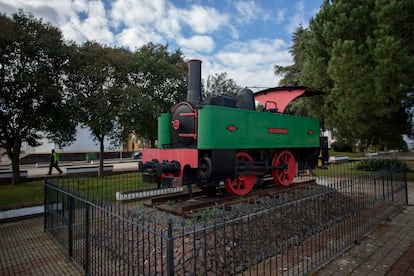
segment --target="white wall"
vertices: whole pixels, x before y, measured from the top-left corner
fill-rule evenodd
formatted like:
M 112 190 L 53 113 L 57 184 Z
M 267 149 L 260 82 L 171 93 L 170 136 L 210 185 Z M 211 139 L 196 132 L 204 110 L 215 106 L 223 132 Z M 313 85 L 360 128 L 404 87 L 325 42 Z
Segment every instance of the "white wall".
M 26 144 L 22 145 L 22 149 L 25 150 L 26 154 L 35 153 L 50 153 L 51 149 L 57 149 L 61 152 L 69 151 L 76 152 L 99 151 L 99 143 L 92 138 L 91 132 L 89 128 L 83 128 L 78 125 L 77 130 L 76 139 L 71 145 L 61 148 L 57 145 L 49 141 L 45 138 L 40 141 L 42 145 L 35 147 L 31 147 Z M 119 150 L 120 146 L 115 147 L 111 145 L 108 139 L 105 139 L 104 146 L 105 150 Z

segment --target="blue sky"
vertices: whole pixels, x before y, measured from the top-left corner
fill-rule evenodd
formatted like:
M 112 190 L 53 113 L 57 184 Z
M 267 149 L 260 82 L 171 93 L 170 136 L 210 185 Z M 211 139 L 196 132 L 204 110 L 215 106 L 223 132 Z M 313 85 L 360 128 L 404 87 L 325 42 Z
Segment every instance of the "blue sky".
M 209 75 L 225 72 L 241 86 L 273 87 L 277 86 L 279 79 L 273 74 L 273 65 L 292 65 L 292 58 L 289 52 L 293 32 L 301 25 L 307 27 L 310 19 L 318 13 L 322 0 L 284 0 L 260 1 L 246 0 L 242 1 L 226 0 L 120 0 L 113 1 L 103 0 L 90 1 L 86 0 L 0 0 L 0 11 L 9 15 L 21 9 L 59 28 L 66 39 L 80 43 L 90 40 L 112 46 L 120 46 L 133 50 L 149 42 L 168 44 L 171 51 L 180 48 L 187 59 L 201 59 L 203 63 L 202 71 L 204 80 Z

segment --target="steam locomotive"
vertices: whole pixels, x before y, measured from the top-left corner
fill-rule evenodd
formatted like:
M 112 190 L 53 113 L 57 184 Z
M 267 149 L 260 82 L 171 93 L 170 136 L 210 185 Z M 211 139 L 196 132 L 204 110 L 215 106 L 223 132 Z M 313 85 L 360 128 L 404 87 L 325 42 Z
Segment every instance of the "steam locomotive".
M 211 96 L 203 100 L 201 92 L 201 60 L 189 60 L 188 65 L 188 87 L 187 100 L 174 105 L 169 113 L 160 114 L 158 121 L 158 148 L 150 148 L 142 150 L 142 160 L 139 164 L 140 171 L 144 172 L 148 179 L 157 180 L 159 184 L 174 181 L 174 185 L 196 185 L 206 192 L 215 192 L 225 189 L 228 193 L 241 196 L 249 193 L 254 187 L 263 184 L 264 177 L 271 177 L 277 185 L 287 186 L 292 183 L 299 170 L 316 167 L 321 157 L 320 123 L 318 119 L 283 114 L 284 109 L 290 101 L 297 97 L 319 93 L 306 87 L 280 87 L 268 89 L 254 93 L 248 89 L 241 89 L 235 98 L 223 95 Z M 264 107 L 262 111 L 256 111 L 256 101 Z

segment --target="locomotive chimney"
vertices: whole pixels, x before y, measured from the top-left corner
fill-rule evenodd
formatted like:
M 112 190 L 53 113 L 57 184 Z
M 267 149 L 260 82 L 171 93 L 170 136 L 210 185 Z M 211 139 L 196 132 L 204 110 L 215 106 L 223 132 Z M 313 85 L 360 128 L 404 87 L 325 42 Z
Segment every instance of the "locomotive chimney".
M 201 87 L 201 65 L 202 61 L 200 60 L 193 59 L 188 61 L 188 84 L 187 101 L 197 104 L 201 104 L 202 102 Z

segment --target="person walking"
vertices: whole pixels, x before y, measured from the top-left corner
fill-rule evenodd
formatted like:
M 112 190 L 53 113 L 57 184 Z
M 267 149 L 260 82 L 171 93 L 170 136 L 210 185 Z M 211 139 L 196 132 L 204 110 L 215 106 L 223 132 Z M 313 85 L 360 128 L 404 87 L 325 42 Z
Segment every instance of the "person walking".
M 57 169 L 55 170 L 58 170 L 59 174 L 62 174 L 62 170 L 60 169 L 58 165 L 59 159 L 59 154 L 53 149 L 52 148 L 52 153 L 50 159 L 50 163 L 48 175 L 52 175 L 51 174 L 53 167 Z

